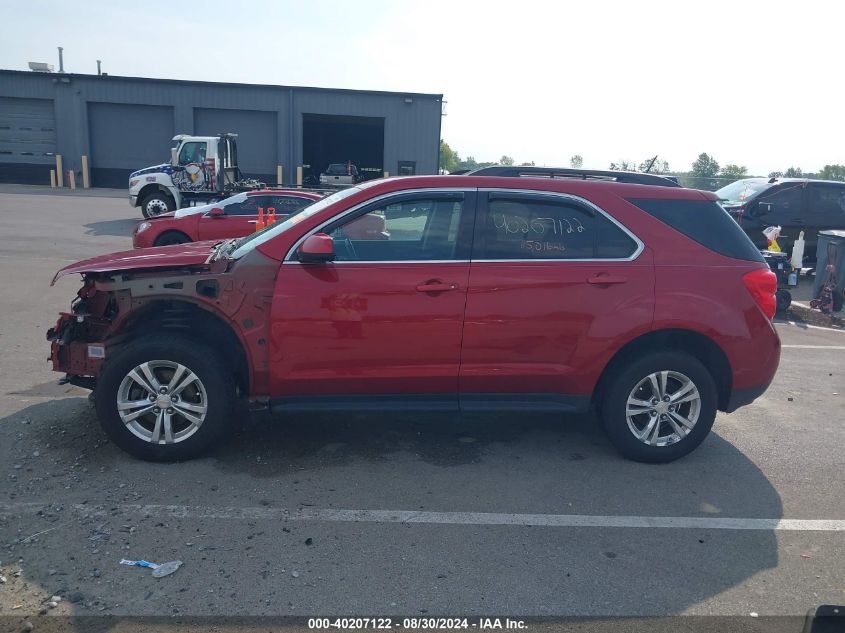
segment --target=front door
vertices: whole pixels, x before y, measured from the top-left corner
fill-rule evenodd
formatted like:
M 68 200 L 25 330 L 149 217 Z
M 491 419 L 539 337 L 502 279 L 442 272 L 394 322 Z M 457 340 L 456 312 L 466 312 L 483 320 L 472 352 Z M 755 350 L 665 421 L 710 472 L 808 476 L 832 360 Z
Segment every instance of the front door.
M 199 240 L 210 240 L 225 239 L 244 236 L 256 231 L 259 207 L 265 209 L 268 196 L 258 195 L 246 196 L 244 200 L 220 206 L 226 211 L 224 216 L 213 216 L 208 213 L 203 214 L 198 223 L 198 234 Z
M 319 229 L 333 237 L 336 260 L 325 264 L 304 264 L 291 257 L 280 266 L 272 309 L 271 354 L 271 394 L 280 406 L 317 406 L 425 408 L 456 408 L 462 327 L 469 270 L 469 252 L 475 201 L 475 191 L 446 190 L 398 194 L 362 207 Z
M 494 191 L 480 193 L 464 327 L 460 384 L 462 409 L 503 408 L 573 410 L 585 409 L 601 368 L 632 333 L 645 333 L 651 325 L 654 302 L 654 275 L 651 256 L 637 239 L 608 216 L 586 201 L 563 195 Z

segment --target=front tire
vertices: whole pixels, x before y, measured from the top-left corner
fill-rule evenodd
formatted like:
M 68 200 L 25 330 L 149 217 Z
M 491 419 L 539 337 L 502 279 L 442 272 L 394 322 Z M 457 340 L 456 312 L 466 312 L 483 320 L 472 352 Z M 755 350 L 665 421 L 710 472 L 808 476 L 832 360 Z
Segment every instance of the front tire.
M 700 362 L 689 354 L 671 351 L 646 355 L 635 359 L 616 371 L 610 381 L 600 408 L 602 422 L 610 440 L 623 456 L 636 461 L 651 463 L 671 462 L 691 452 L 702 442 L 712 428 L 717 410 L 717 390 L 712 376 Z
M 97 383 L 95 405 L 101 427 L 115 444 L 135 457 L 150 461 L 170 461 L 190 459 L 201 454 L 226 437 L 233 427 L 233 415 L 236 396 L 234 377 L 214 350 L 187 337 L 160 334 L 145 336 L 127 344 L 106 361 Z
M 171 196 L 159 191 L 146 196 L 140 204 L 142 213 L 145 218 L 150 218 L 163 213 L 175 210 L 175 203 Z
M 191 242 L 191 239 L 186 235 L 177 231 L 167 231 L 156 238 L 153 244 L 155 246 L 163 246 L 187 243 Z

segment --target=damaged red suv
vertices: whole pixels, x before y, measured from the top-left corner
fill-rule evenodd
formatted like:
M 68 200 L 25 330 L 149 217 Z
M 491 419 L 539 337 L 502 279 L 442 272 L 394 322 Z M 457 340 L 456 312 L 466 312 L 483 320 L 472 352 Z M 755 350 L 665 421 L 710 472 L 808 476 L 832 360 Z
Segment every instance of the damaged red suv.
M 65 381 L 93 389 L 98 417 L 109 438 L 129 453 L 147 460 L 187 459 L 221 441 L 235 427 L 239 400 L 283 414 L 303 410 L 597 411 L 612 443 L 629 459 L 665 463 L 691 452 L 710 432 L 717 410 L 730 412 L 763 394 L 777 370 L 781 345 L 773 327 L 776 281 L 753 244 L 710 193 L 683 188 L 667 179 L 645 175 L 520 169 L 520 174 L 408 177 L 366 182 L 326 197 L 283 222 L 240 239 L 159 247 L 102 256 L 67 266 L 56 277 L 80 272 L 84 283 L 70 309 L 49 332 L 53 368 L 66 374 Z

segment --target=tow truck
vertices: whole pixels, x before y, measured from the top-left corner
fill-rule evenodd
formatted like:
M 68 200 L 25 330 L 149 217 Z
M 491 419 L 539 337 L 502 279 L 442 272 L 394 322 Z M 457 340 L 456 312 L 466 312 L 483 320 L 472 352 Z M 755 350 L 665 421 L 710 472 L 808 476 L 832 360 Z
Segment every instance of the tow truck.
M 244 178 L 238 166 L 237 155 L 237 134 L 222 133 L 215 136 L 195 136 L 183 134 L 175 135 L 172 140 L 177 144 L 171 149 L 170 162 L 145 168 L 132 173 L 129 178 L 129 199 L 132 207 L 140 207 L 143 215 L 147 218 L 179 208 L 207 204 L 218 201 L 240 192 L 264 188 L 266 184 L 254 179 Z

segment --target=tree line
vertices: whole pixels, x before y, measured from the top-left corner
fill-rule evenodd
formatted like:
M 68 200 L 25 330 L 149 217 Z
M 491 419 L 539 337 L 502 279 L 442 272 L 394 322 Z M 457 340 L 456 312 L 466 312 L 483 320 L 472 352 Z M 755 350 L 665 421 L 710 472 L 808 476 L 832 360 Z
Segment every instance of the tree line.
M 661 160 L 657 156 L 638 162 L 623 159 L 610 163 L 608 170 L 637 171 L 676 176 L 683 185 L 706 189 L 717 189 L 733 181 L 752 176 L 746 166 L 732 163 L 722 165 L 713 157 L 706 153 L 701 153 L 692 164 L 689 171 L 672 171 L 667 161 Z M 468 156 L 464 159 L 444 141 L 440 140 L 440 169 L 449 173 L 464 170 L 470 170 L 493 165 L 515 165 L 514 159 L 504 154 L 497 162 L 479 162 L 473 156 Z M 818 172 L 806 172 L 800 167 L 791 166 L 782 171 L 772 171 L 765 176 L 771 178 L 803 178 L 845 181 L 845 165 L 840 164 L 824 165 Z M 570 159 L 570 168 L 579 169 L 583 167 L 583 157 L 576 153 Z M 535 166 L 534 161 L 519 163 L 520 166 Z

